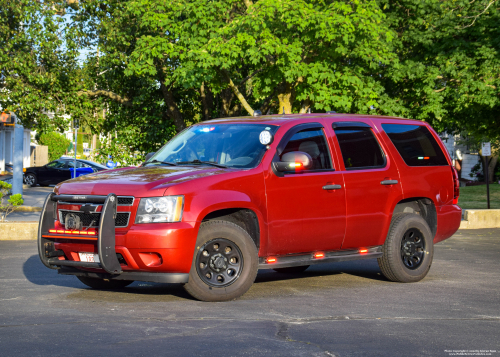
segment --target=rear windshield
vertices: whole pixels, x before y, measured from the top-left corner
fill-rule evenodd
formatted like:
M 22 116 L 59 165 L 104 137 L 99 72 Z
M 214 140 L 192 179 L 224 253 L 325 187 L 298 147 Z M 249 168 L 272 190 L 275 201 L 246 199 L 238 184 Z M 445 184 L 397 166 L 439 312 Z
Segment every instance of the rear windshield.
M 446 158 L 438 144 L 430 132 L 427 127 L 418 125 L 392 124 L 382 124 L 382 128 L 387 134 L 408 166 L 437 166 L 448 165 Z

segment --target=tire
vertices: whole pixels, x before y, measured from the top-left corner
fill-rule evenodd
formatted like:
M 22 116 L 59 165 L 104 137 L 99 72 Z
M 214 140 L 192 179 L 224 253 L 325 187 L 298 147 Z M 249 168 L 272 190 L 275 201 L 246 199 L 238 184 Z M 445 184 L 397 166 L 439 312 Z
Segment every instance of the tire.
M 196 299 L 204 301 L 226 301 L 235 299 L 246 293 L 253 283 L 256 277 L 258 268 L 258 253 L 254 242 L 248 233 L 236 224 L 226 221 L 216 220 L 202 223 L 199 231 L 188 283 L 184 285 L 185 290 Z
M 84 284 L 94 289 L 105 290 L 121 289 L 129 285 L 135 281 L 128 280 L 107 280 L 95 278 L 91 278 L 82 276 L 77 276 L 78 279 Z
M 25 184 L 29 185 L 32 187 L 36 186 L 37 182 L 37 178 L 35 174 L 31 173 L 27 173 L 24 178 Z
M 306 265 L 302 266 L 297 266 L 284 268 L 280 268 L 272 269 L 275 271 L 279 273 L 286 274 L 298 274 L 303 272 L 308 269 L 309 265 Z
M 387 238 L 383 246 L 383 256 L 377 259 L 380 268 L 384 276 L 391 281 L 408 283 L 422 280 L 427 274 L 431 266 L 433 257 L 433 239 L 431 231 L 427 223 L 421 216 L 414 214 L 398 214 L 393 217 Z

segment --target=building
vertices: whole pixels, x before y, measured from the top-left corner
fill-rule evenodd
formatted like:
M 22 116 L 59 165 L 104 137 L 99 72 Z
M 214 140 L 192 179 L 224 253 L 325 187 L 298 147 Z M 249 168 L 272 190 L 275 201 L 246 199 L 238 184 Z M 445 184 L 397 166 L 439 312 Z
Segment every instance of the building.
M 6 171 L 6 165 L 13 165 L 14 140 L 14 124 L 11 118 L 5 118 L 0 124 L 0 172 Z M 23 129 L 23 167 L 30 167 L 30 153 L 31 129 Z
M 442 132 L 440 136 L 452 159 L 453 163 L 459 174 L 459 178 L 467 180 L 476 180 L 476 178 L 471 177 L 470 174 L 474 166 L 478 163 L 479 157 L 478 153 L 471 149 L 470 145 L 468 145 L 467 140 L 459 135 L 454 135 Z

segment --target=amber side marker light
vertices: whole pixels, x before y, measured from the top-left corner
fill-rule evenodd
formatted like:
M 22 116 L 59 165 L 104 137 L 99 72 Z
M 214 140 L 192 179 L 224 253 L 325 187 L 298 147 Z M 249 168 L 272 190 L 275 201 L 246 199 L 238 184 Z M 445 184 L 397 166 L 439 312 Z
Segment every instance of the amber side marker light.
M 274 263 L 278 260 L 276 258 L 272 257 L 271 258 L 267 258 L 267 263 Z
M 315 259 L 319 259 L 324 258 L 324 253 L 320 252 L 316 253 L 315 252 L 314 257 Z
M 360 249 L 359 252 L 360 254 L 364 254 L 368 253 L 368 249 Z

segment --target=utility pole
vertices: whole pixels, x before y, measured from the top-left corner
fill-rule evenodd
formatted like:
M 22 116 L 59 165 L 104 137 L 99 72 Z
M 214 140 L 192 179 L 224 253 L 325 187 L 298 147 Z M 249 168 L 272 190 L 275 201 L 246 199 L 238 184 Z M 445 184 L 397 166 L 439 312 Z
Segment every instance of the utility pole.
M 13 173 L 12 194 L 23 194 L 23 138 L 24 130 L 23 126 L 19 123 L 19 119 L 13 112 L 12 114 L 14 125 L 14 137 L 13 160 Z
M 74 119 L 73 123 L 75 135 L 74 136 L 74 168 L 72 178 L 74 178 L 76 177 L 77 157 L 77 136 L 79 125 L 79 121 L 78 119 Z

